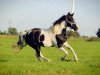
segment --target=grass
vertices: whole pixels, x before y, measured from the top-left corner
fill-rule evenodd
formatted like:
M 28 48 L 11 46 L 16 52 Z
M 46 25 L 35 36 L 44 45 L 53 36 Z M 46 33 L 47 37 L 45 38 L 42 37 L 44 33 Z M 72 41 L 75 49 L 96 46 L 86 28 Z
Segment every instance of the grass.
M 47 48 L 42 48 L 42 54 L 51 60 L 53 62 L 39 62 L 35 56 L 35 49 L 34 51 L 31 47 L 27 46 L 18 53 L 14 53 L 14 52 L 11 46 L 16 42 L 18 37 L 16 36 L 0 36 L 0 75 L 41 75 L 39 74 L 44 75 L 100 75 L 100 42 L 87 42 L 83 39 L 78 39 L 72 38 L 68 40 L 69 44 L 73 47 L 75 51 L 78 56 L 79 60 L 78 62 L 74 62 L 73 54 L 67 49 L 69 53 L 68 58 L 69 59 L 71 59 L 71 61 L 61 61 L 60 59 L 64 54 L 58 49 L 53 47 Z

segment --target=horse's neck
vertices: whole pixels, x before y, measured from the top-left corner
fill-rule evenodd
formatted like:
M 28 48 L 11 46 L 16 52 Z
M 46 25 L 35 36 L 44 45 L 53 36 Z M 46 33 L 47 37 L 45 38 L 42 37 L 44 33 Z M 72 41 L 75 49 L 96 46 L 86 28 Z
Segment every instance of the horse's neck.
M 58 24 L 54 26 L 53 27 L 52 32 L 56 35 L 57 34 L 61 34 L 63 29 L 64 27 L 65 29 L 65 21 L 61 22 L 61 24 Z
M 57 34 L 61 34 L 63 29 L 64 27 L 65 29 L 65 21 L 64 21 L 62 22 L 60 23 L 62 24 L 58 24 L 54 26 L 55 25 L 53 25 L 47 29 L 44 30 L 50 34 L 57 35 Z

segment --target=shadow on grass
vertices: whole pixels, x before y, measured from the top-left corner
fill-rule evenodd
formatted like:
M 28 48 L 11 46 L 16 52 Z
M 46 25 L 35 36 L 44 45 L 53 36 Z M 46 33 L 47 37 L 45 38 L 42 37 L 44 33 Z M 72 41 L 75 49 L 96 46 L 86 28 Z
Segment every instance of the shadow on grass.
M 61 59 L 62 62 L 76 62 L 76 61 L 71 59 L 67 59 L 63 60 Z

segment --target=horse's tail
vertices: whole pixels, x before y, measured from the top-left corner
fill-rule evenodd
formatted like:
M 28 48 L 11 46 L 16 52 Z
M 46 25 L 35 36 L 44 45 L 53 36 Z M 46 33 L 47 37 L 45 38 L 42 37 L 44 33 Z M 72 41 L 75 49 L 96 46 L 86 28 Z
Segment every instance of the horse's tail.
M 22 34 L 24 33 L 20 33 L 19 36 L 18 42 L 12 46 L 14 50 L 15 48 L 16 52 L 19 52 L 22 48 L 26 46 L 26 42 L 25 39 L 27 33 Z

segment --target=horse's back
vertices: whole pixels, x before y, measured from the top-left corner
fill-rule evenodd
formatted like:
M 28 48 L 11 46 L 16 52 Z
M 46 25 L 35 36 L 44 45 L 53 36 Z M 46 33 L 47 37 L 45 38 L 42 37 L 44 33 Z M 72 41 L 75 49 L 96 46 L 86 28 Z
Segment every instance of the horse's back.
M 52 41 L 50 32 L 47 31 L 43 29 L 38 28 L 34 28 L 32 29 L 31 30 L 27 32 L 26 36 L 26 40 L 27 42 L 32 41 L 33 41 L 37 44 L 41 43 L 40 44 L 40 46 L 42 42 L 42 46 L 49 47 L 53 46 L 52 45 Z

